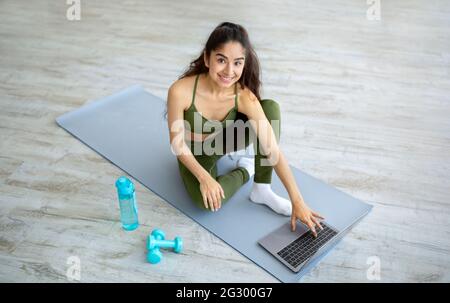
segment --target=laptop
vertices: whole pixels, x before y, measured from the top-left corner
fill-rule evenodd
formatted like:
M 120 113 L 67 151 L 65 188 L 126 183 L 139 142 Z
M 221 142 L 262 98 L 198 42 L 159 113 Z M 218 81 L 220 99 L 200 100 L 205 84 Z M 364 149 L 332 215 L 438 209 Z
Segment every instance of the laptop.
M 345 235 L 362 217 L 341 230 L 324 221 L 319 222 L 324 229 L 316 228 L 317 238 L 314 237 L 310 229 L 302 223 L 297 221 L 296 231 L 292 233 L 290 221 L 277 228 L 259 240 L 258 243 L 289 269 L 296 273 L 300 271 L 318 258 Z

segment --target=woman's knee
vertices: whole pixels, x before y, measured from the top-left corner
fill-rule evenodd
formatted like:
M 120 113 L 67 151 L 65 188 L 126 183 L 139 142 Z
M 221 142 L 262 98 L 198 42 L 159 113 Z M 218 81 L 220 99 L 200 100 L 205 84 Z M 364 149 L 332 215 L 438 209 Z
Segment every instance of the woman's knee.
M 196 206 L 200 209 L 204 210 L 208 210 L 207 209 L 204 204 L 200 189 L 198 188 L 187 188 L 188 193 L 191 199 L 195 206 Z
M 197 207 L 198 208 L 201 210 L 206 210 L 204 211 L 208 210 L 205 206 L 203 200 L 201 199 L 196 199 L 195 198 L 194 203 Z
M 264 112 L 269 121 L 274 120 L 279 120 L 280 118 L 280 107 L 278 103 L 272 99 L 262 99 L 260 102 Z
M 275 133 L 277 140 L 279 140 L 281 129 L 281 117 L 280 108 L 279 104 L 275 101 L 271 99 L 262 99 L 261 103 L 263 110 Z
M 206 210 L 205 206 L 204 205 L 202 195 L 200 190 L 200 186 L 198 181 L 192 173 L 178 160 L 180 170 L 180 174 L 185 188 L 193 203 L 200 208 Z

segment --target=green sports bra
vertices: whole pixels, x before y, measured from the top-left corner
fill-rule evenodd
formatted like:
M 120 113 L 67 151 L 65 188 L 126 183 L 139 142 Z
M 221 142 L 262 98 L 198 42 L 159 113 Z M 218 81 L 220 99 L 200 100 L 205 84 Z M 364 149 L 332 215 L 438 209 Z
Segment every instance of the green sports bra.
M 234 91 L 236 95 L 235 98 L 235 106 L 230 110 L 226 116 L 222 121 L 216 120 L 209 120 L 204 117 L 199 113 L 194 104 L 197 85 L 200 74 L 196 75 L 195 83 L 193 93 L 192 102 L 190 106 L 184 113 L 184 117 L 185 123 L 189 124 L 191 132 L 198 134 L 210 134 L 218 131 L 221 129 L 226 127 L 226 121 L 230 120 L 234 121 L 236 119 L 238 110 L 237 101 L 237 83 L 235 83 L 235 87 Z M 201 129 L 194 129 L 194 122 L 197 118 L 201 123 Z M 204 127 L 206 123 L 207 126 L 206 131 Z

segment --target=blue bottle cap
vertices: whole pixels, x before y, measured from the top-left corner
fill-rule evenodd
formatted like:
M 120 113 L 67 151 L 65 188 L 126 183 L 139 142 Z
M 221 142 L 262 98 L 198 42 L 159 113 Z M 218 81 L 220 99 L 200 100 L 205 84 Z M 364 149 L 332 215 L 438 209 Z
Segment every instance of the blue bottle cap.
M 120 194 L 132 194 L 134 191 L 134 184 L 127 178 L 123 176 L 119 178 L 118 179 L 115 184 Z

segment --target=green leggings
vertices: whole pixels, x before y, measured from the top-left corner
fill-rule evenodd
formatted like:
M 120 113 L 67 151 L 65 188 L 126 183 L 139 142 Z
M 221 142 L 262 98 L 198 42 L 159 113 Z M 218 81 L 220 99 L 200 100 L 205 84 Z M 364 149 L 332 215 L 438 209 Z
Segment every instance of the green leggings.
M 199 164 L 210 173 L 213 178 L 220 184 L 224 191 L 225 197 L 222 201 L 222 204 L 226 203 L 239 188 L 249 180 L 249 175 L 246 169 L 239 167 L 234 169 L 223 175 L 217 176 L 217 169 L 216 162 L 224 155 L 233 151 L 245 149 L 251 142 L 251 137 L 249 131 L 253 132 L 253 138 L 256 137 L 254 131 L 247 127 L 245 130 L 245 146 L 240 146 L 237 137 L 237 130 L 235 130 L 234 143 L 230 151 L 229 139 L 227 143 L 227 135 L 223 135 L 223 153 L 220 155 L 212 154 L 214 155 L 194 155 Z M 198 207 L 205 209 L 205 208 L 198 180 L 182 163 L 178 158 L 179 169 L 184 184 L 188 193 Z M 264 112 L 274 131 L 277 142 L 279 142 L 280 134 L 280 111 L 279 104 L 273 100 L 269 99 L 263 99 L 260 102 Z M 256 147 L 255 158 L 255 169 L 254 182 L 259 183 L 271 183 L 273 167 L 267 165 L 261 165 L 261 160 L 268 158 L 260 152 L 259 139 L 253 147 Z M 235 121 L 240 120 L 245 123 L 248 119 L 246 115 L 239 112 Z M 273 125 L 274 121 L 279 125 Z

